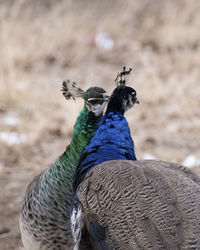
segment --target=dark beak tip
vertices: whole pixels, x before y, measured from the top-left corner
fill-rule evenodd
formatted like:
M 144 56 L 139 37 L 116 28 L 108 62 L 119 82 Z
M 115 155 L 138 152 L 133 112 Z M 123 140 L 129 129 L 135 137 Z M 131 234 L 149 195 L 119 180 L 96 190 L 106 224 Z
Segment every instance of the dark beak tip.
M 104 101 L 109 101 L 109 100 L 111 96 L 111 94 L 105 93 L 107 94 L 103 96 Z
M 138 99 L 137 98 L 135 103 L 138 104 L 140 103 Z

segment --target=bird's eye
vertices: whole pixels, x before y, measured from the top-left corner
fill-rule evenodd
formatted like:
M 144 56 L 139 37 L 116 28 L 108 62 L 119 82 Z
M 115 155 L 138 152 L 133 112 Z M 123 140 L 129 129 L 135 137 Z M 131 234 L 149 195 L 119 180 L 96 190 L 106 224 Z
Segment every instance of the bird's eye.
M 88 104 L 89 103 L 92 105 L 94 105 L 98 103 L 98 100 L 94 99 L 90 100 L 88 100 Z
M 87 100 L 88 104 L 93 105 L 97 105 L 97 104 L 101 105 L 106 101 L 102 98 L 90 98 Z

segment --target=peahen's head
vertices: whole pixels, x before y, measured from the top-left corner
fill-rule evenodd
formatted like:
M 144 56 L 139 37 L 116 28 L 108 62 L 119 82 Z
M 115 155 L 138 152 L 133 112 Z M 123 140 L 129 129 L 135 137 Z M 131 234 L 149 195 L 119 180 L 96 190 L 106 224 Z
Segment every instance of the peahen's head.
M 106 93 L 104 89 L 99 87 L 91 87 L 84 93 L 83 97 L 85 101 L 85 106 L 86 104 L 87 109 L 95 114 L 95 116 L 99 116 L 103 111 L 110 97 L 110 94 Z
M 137 100 L 136 92 L 133 88 L 126 86 L 125 87 L 126 81 L 124 78 L 126 75 L 130 74 L 131 70 L 130 68 L 127 72 L 126 69 L 125 67 L 124 67 L 122 72 L 117 75 L 116 81 L 118 86 L 115 88 L 110 98 L 107 109 L 107 112 L 114 111 L 116 111 L 122 113 L 122 114 L 134 106 L 135 103 L 139 103 L 138 98 Z M 120 77 L 120 81 L 119 79 Z
M 61 91 L 62 91 L 65 98 L 69 100 L 71 98 L 75 100 L 76 97 L 80 97 L 85 100 L 85 105 L 89 111 L 93 112 L 97 118 L 99 116 L 102 114 L 105 107 L 110 97 L 110 93 L 109 95 L 103 88 L 97 87 L 91 87 L 85 91 L 78 87 L 76 83 L 72 83 L 68 80 L 63 82 Z

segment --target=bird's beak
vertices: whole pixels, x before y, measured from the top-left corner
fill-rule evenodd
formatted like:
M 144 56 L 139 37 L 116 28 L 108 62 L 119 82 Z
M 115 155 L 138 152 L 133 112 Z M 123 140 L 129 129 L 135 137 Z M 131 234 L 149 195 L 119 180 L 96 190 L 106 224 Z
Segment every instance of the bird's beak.
M 103 100 L 108 101 L 110 98 L 111 94 L 107 93 L 103 93 L 102 96 L 103 96 Z
M 135 103 L 138 104 L 140 103 L 138 99 L 136 97 Z

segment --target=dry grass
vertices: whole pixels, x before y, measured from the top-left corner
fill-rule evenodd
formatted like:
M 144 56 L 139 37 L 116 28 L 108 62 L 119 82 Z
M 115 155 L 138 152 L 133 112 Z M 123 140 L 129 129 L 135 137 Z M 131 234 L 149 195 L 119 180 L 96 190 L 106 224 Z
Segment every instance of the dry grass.
M 129 82 L 137 91 L 141 104 L 127 113 L 139 160 L 146 153 L 152 154 L 158 159 L 181 162 L 186 156 L 193 154 L 200 158 L 199 144 L 200 116 L 200 82 L 200 32 L 200 2 L 193 0 L 159 1 L 141 0 L 77 1 L 68 0 L 58 1 L 48 0 L 40 1 L 10 0 L 0 3 L 0 112 L 0 132 L 14 132 L 26 135 L 26 142 L 10 145 L 0 140 L 0 177 L 2 181 L 1 188 L 5 189 L 1 196 L 2 204 L 0 208 L 3 223 L 0 227 L 0 249 L 16 249 L 21 245 L 17 223 L 20 204 L 27 184 L 32 178 L 36 174 L 53 162 L 69 142 L 75 119 L 83 105 L 82 101 L 72 102 L 66 102 L 59 90 L 64 79 L 73 79 L 83 88 L 96 84 L 104 87 L 111 92 L 115 86 L 113 79 L 123 65 L 134 67 L 134 74 L 130 77 Z M 98 34 L 107 31 L 114 40 L 115 45 L 112 50 L 107 51 L 91 45 L 90 41 Z M 16 116 L 19 120 L 17 124 L 10 126 L 4 123 L 7 116 Z

